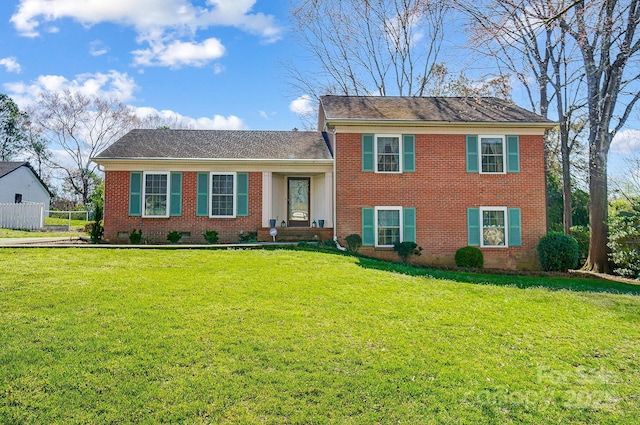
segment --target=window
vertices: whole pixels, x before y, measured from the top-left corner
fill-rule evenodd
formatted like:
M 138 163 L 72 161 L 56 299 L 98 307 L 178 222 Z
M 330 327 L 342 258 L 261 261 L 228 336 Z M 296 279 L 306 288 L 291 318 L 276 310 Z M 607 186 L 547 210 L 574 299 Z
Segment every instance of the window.
M 480 208 L 482 227 L 481 232 L 482 230 L 481 246 L 486 247 L 502 247 L 507 246 L 507 219 L 506 221 L 507 209 L 504 207 L 487 207 L 485 208 Z
M 402 242 L 402 207 L 375 207 L 375 214 L 376 236 L 376 246 L 393 246 L 395 242 Z
M 143 191 L 144 195 L 143 214 L 144 217 L 168 217 L 169 215 L 168 205 L 169 193 L 169 185 L 168 183 L 169 173 L 144 172 L 144 186 Z
M 377 161 L 376 170 L 378 172 L 400 172 L 401 170 L 400 165 L 401 139 L 399 135 L 377 135 L 375 145 L 376 152 L 375 153 Z
M 481 173 L 503 173 L 505 168 L 505 157 L 504 138 L 500 136 L 481 136 L 480 139 L 481 165 Z
M 236 217 L 235 204 L 236 173 L 211 173 L 211 204 L 210 217 Z
M 15 193 L 14 199 L 14 203 L 18 204 L 22 203 L 22 194 L 18 193 Z

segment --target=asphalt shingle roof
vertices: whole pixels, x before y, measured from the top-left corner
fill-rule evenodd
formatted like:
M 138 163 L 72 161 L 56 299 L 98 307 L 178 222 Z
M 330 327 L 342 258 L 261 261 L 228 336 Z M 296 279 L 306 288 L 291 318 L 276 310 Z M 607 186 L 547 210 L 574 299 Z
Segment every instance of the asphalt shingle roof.
M 320 97 L 326 120 L 375 120 L 398 121 L 449 122 L 490 123 L 547 123 L 552 124 L 552 122 L 541 116 L 503 100 L 491 97 L 472 98 L 454 97 L 392 97 L 370 96 L 342 96 L 329 95 Z
M 160 158 L 197 159 L 213 158 L 224 159 L 332 159 L 331 154 L 322 132 L 312 131 L 255 131 L 233 130 L 194 130 L 138 129 L 128 133 L 98 155 L 95 159 Z
M 3 177 L 8 174 L 15 170 L 24 165 L 28 165 L 28 163 L 23 161 L 19 162 L 6 161 L 2 161 L 1 163 L 0 161 L 0 178 Z

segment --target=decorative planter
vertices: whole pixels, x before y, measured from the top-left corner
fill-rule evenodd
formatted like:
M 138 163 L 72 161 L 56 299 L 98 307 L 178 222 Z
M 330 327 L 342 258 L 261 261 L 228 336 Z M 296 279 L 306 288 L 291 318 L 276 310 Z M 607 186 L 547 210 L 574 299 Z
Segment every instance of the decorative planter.
M 320 228 L 324 228 L 325 220 L 321 219 L 319 219 L 318 222 L 318 227 Z
M 275 228 L 276 226 L 276 219 L 271 219 L 270 218 L 269 223 L 270 228 Z

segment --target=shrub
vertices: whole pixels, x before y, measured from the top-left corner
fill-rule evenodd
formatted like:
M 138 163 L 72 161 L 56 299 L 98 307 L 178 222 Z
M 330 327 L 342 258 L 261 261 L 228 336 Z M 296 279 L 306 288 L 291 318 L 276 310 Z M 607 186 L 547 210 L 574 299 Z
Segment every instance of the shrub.
M 362 245 L 362 239 L 360 235 L 356 234 L 350 234 L 345 238 L 346 244 L 346 248 L 349 252 L 356 253 Z
M 178 231 L 172 231 L 168 233 L 167 238 L 168 241 L 173 244 L 177 243 L 182 237 L 182 233 Z
M 90 238 L 93 243 L 98 243 L 102 238 L 104 234 L 103 219 L 103 207 L 102 202 L 96 202 L 95 207 L 94 216 L 94 220 L 91 227 L 90 232 Z
M 578 244 L 579 250 L 579 259 L 580 263 L 585 263 L 588 256 L 589 247 L 590 231 L 589 227 L 585 226 L 571 226 L 571 234 L 576 240 Z
M 337 243 L 332 239 L 327 239 L 322 242 L 322 247 L 324 248 L 333 249 L 337 248 Z
M 240 242 L 257 242 L 257 232 L 250 232 L 246 233 L 240 234 L 239 239 Z
M 212 244 L 214 244 L 218 242 L 219 238 L 218 232 L 215 230 L 208 230 L 210 231 L 206 231 L 202 234 L 207 243 Z
M 614 271 L 623 276 L 633 278 L 640 278 L 640 211 L 629 213 L 621 213 L 613 217 L 609 221 L 609 238 L 608 247 L 611 249 L 610 258 L 614 265 Z
M 414 255 L 419 257 L 421 254 L 422 248 L 420 247 L 414 242 L 404 241 L 406 242 L 398 242 L 394 243 L 393 249 L 398 253 L 403 262 L 407 262 L 410 256 Z
M 297 247 L 302 248 L 307 248 L 311 247 L 311 244 L 309 242 L 305 241 L 301 241 L 297 243 Z
M 129 236 L 130 243 L 133 244 L 137 245 L 141 243 L 142 237 L 142 231 L 140 228 L 137 232 L 136 229 L 133 229 Z
M 579 260 L 579 247 L 575 238 L 558 232 L 550 232 L 542 237 L 537 246 L 540 262 L 543 270 L 548 271 L 560 271 L 565 272 L 569 269 L 577 267 Z
M 457 250 L 455 254 L 455 262 L 456 266 L 460 267 L 471 268 L 483 268 L 483 254 L 481 250 L 477 247 L 473 246 L 467 246 Z

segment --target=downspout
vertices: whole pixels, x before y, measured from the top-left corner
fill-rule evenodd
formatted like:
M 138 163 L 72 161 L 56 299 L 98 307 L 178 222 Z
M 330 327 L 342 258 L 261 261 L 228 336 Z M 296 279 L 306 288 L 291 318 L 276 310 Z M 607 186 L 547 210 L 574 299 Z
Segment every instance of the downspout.
M 337 172 L 336 161 L 337 131 L 334 127 L 333 132 L 333 195 L 333 239 L 335 243 L 337 248 L 342 251 L 346 251 L 346 249 L 339 244 L 337 234 Z

